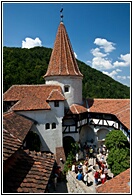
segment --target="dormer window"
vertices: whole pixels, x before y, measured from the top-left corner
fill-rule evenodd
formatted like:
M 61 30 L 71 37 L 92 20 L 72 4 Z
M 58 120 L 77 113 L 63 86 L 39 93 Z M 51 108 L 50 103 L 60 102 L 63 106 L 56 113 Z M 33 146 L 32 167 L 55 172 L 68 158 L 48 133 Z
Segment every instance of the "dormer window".
M 59 107 L 59 101 L 54 101 L 54 107 Z
M 65 87 L 64 85 L 64 92 L 69 92 L 70 88 L 67 84 Z

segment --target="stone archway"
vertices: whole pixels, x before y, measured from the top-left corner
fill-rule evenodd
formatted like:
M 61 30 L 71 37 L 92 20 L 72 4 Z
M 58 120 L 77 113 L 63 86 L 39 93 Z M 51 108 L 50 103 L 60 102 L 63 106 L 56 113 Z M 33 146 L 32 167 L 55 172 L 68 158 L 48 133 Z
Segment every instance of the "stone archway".
M 110 130 L 106 129 L 102 128 L 104 129 L 99 129 L 97 132 L 97 137 L 98 143 L 97 147 L 99 147 L 105 143 L 105 141 L 106 135 L 110 132 L 108 131 Z
M 75 139 L 74 141 L 73 137 L 69 136 L 65 136 L 63 139 L 63 145 L 65 153 L 66 158 L 68 154 L 71 150 L 71 143 L 75 143 Z
M 93 129 L 87 125 L 85 126 L 83 126 L 80 132 L 80 141 L 82 145 L 86 142 L 89 144 L 87 145 L 95 145 L 95 134 Z

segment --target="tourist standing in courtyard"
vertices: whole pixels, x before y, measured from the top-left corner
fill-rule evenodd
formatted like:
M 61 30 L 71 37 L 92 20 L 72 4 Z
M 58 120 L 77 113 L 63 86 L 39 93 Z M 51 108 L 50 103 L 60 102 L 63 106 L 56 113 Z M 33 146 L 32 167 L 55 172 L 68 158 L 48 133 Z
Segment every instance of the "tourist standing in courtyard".
M 77 176 L 76 177 L 79 181 L 83 180 L 83 175 L 81 171 L 79 171 Z
M 95 174 L 94 172 L 95 185 L 97 185 L 98 184 L 99 174 L 98 170 L 96 170 Z
M 92 146 L 90 146 L 89 151 L 89 157 L 92 158 L 93 158 L 93 150 Z

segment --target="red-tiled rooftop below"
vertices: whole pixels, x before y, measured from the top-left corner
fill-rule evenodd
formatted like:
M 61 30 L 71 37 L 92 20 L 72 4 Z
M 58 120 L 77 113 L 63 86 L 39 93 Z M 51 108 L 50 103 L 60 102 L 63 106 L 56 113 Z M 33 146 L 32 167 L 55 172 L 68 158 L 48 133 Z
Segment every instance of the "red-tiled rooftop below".
M 112 179 L 108 181 L 107 181 L 102 185 L 100 185 L 100 186 L 96 188 L 97 193 L 130 193 L 131 188 L 130 177 L 130 168 L 125 171 L 121 173 Z
M 83 77 L 83 76 L 80 71 L 78 67 L 78 65 L 76 61 L 68 35 L 65 27 L 63 23 L 64 22 L 61 22 L 58 29 L 55 41 L 53 50 L 51 56 L 49 64 L 48 69 L 44 77 L 51 76 L 78 76 Z
M 48 105 L 47 99 L 51 93 L 52 91 L 57 90 L 60 94 L 60 96 L 55 95 L 55 96 L 56 97 L 52 96 L 53 100 L 58 100 L 63 99 L 63 96 L 61 87 L 57 85 L 14 85 L 8 89 L 4 94 L 3 100 L 6 101 L 19 101 L 13 105 L 11 109 L 15 111 L 26 110 L 47 110 L 51 109 L 49 103 Z M 61 95 L 62 93 L 62 97 L 61 99 Z
M 48 155 L 45 153 L 41 154 L 43 153 L 38 152 L 38 153 L 27 150 L 19 150 L 19 153 L 17 159 L 14 164 L 10 166 L 10 169 L 4 178 L 4 193 L 44 193 L 46 189 L 53 167 L 55 161 L 54 157 L 50 154 Z
M 22 146 L 22 141 L 21 141 L 8 131 L 4 129 L 3 132 L 3 162 L 5 161 L 13 154 Z

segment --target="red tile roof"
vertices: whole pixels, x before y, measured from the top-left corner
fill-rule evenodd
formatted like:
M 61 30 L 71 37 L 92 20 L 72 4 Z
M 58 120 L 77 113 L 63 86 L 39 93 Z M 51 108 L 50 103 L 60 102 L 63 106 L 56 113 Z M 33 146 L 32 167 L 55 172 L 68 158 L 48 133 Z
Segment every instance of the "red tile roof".
M 13 154 L 22 146 L 22 141 L 21 141 L 8 131 L 4 129 L 3 132 L 3 162 L 5 161 Z
M 50 105 L 47 103 L 47 99 L 51 93 L 51 92 L 55 90 L 59 92 L 58 95 L 58 96 L 54 94 L 52 97 L 53 100 L 63 100 L 63 96 L 61 87 L 57 85 L 14 85 L 8 89 L 4 94 L 3 100 L 6 101 L 18 101 L 17 103 L 13 105 L 11 109 L 15 111 L 26 110 L 48 110 L 50 109 Z M 62 93 L 62 98 L 61 96 Z M 64 99 L 65 101 L 65 98 Z
M 79 70 L 78 65 L 76 61 L 68 35 L 64 25 L 63 22 L 61 22 L 58 29 L 55 41 L 54 46 L 50 60 L 47 72 L 46 71 L 45 77 L 50 76 L 78 76 L 83 77 L 83 76 Z
M 87 112 L 87 108 L 86 108 L 83 106 L 76 104 L 72 104 L 70 107 L 69 114 L 70 112 L 74 114 L 78 114 L 82 113 Z
M 8 113 L 4 113 L 3 118 L 3 125 L 4 129 L 8 130 L 8 132 L 9 132 L 15 136 L 17 138 L 22 141 L 23 141 L 27 134 L 33 124 L 33 121 L 26 119 L 26 118 L 19 115 L 14 112 L 6 112 Z
M 130 128 L 130 99 L 88 99 L 89 112 L 106 113 L 114 114 L 129 130 Z
M 121 173 L 112 179 L 108 181 L 107 181 L 102 185 L 96 188 L 97 193 L 130 193 L 131 184 L 130 181 L 130 168 L 125 171 Z
M 39 153 L 33 152 L 26 150 L 19 150 L 19 155 L 17 158 L 17 159 L 13 165 L 10 165 L 10 169 L 6 174 L 3 182 L 4 188 L 3 192 L 6 193 L 44 193 L 46 189 L 53 167 L 55 161 L 54 157 L 50 154 L 48 155 L 45 153 Z

